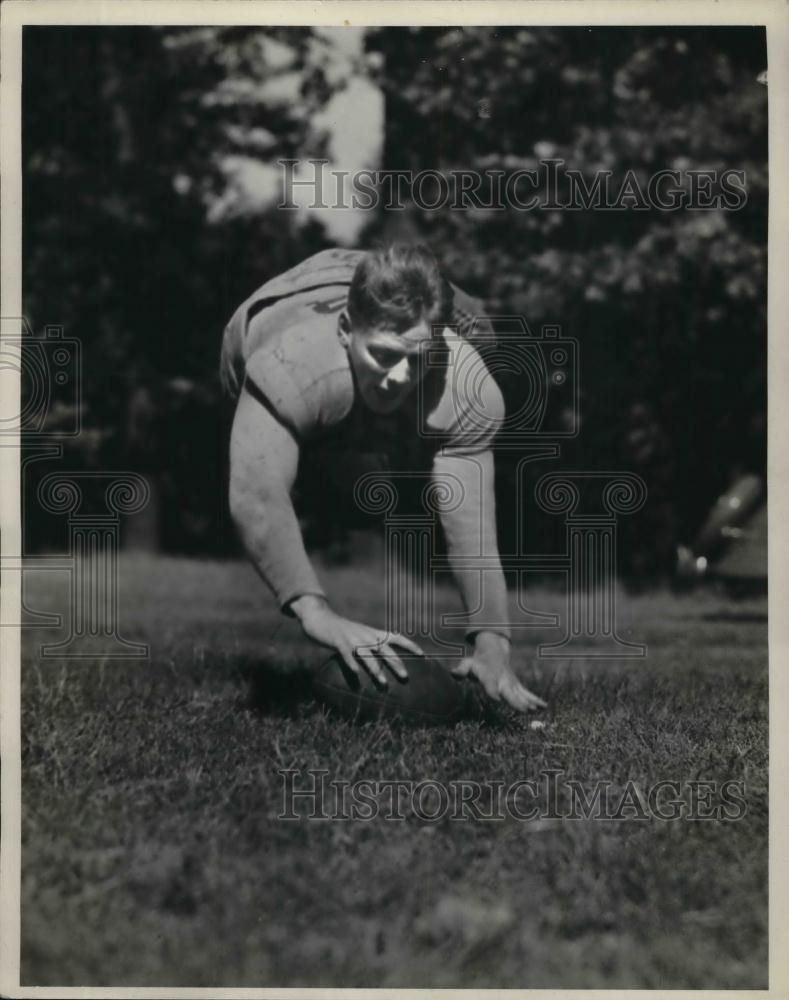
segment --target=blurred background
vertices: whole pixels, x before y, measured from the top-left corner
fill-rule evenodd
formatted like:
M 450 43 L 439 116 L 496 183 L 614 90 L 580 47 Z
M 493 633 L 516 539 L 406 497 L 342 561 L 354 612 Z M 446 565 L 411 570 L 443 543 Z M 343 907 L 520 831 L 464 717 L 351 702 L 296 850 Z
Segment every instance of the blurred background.
M 54 323 L 83 346 L 80 393 L 62 391 L 46 414 L 50 436 L 80 413 L 81 434 L 64 438 L 59 470 L 136 469 L 152 483 L 152 501 L 126 528 L 126 545 L 155 551 L 227 556 L 240 552 L 226 510 L 226 452 L 230 416 L 218 390 L 217 365 L 223 327 L 238 304 L 265 280 L 328 245 L 366 247 L 387 238 L 426 239 L 453 280 L 497 313 L 520 313 L 533 331 L 554 323 L 580 344 L 580 435 L 563 445 L 558 463 L 534 463 L 534 477 L 559 468 L 631 470 L 644 477 L 650 497 L 642 512 L 622 523 L 619 570 L 634 586 L 666 581 L 676 571 L 678 546 L 692 547 L 717 497 L 739 480 L 764 484 L 766 460 L 767 89 L 759 79 L 766 67 L 765 30 L 745 28 L 312 28 L 25 27 L 23 47 L 24 311 L 36 333 Z M 296 211 L 280 211 L 282 184 L 278 158 L 328 159 L 328 170 L 535 170 L 540 159 L 556 158 L 587 176 L 604 169 L 621 179 L 631 170 L 643 185 L 657 170 L 744 170 L 748 202 L 739 211 L 419 211 L 310 210 L 307 194 Z M 361 526 L 352 504 L 343 503 L 340 469 L 335 501 L 311 507 L 304 489 L 304 522 L 312 544 L 348 558 L 348 531 Z M 59 548 L 65 526 L 27 501 L 25 527 L 27 552 Z M 515 451 L 497 456 L 501 548 L 512 542 Z M 563 524 L 534 520 L 534 548 L 552 551 L 563 545 Z M 26 465 L 26 498 L 53 465 L 41 458 Z

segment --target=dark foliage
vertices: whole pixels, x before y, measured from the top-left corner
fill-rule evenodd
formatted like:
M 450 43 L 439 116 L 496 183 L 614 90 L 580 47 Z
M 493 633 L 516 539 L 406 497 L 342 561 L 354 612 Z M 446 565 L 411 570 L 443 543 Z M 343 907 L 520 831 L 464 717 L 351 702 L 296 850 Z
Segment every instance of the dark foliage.
M 356 71 L 376 74 L 386 99 L 385 169 L 533 169 L 550 157 L 590 177 L 605 168 L 619 184 L 631 170 L 642 187 L 657 170 L 744 170 L 748 202 L 738 211 L 409 211 L 397 224 L 431 243 L 455 282 L 486 299 L 491 312 L 523 315 L 535 332 L 550 322 L 580 342 L 581 434 L 562 448 L 562 468 L 635 470 L 647 481 L 650 501 L 627 528 L 627 571 L 641 580 L 666 573 L 678 540 L 690 540 L 712 501 L 737 471 L 765 472 L 766 332 L 767 89 L 755 80 L 766 61 L 763 30 L 744 28 L 623 29 L 423 28 L 373 30 L 367 36 L 368 59 Z M 326 42 L 309 29 L 91 28 L 26 28 L 23 53 L 24 303 L 34 329 L 56 322 L 84 345 L 83 434 L 67 452 L 69 467 L 136 468 L 160 480 L 164 509 L 159 542 L 168 548 L 225 551 L 232 542 L 224 508 L 222 477 L 226 432 L 214 376 L 221 332 L 232 309 L 257 283 L 328 243 L 318 224 L 297 226 L 289 214 L 234 198 L 232 158 L 245 156 L 267 165 L 282 156 L 320 156 L 327 140 L 314 126 L 315 114 L 344 82 L 329 71 Z M 508 542 L 515 455 L 502 453 L 499 470 L 503 541 Z M 48 526 L 28 510 L 28 542 L 38 547 L 52 540 Z M 284 100 L 266 85 L 296 74 L 298 100 Z M 370 225 L 366 242 L 392 231 L 392 220 L 379 215 Z M 517 403 L 518 385 L 504 385 L 509 399 Z

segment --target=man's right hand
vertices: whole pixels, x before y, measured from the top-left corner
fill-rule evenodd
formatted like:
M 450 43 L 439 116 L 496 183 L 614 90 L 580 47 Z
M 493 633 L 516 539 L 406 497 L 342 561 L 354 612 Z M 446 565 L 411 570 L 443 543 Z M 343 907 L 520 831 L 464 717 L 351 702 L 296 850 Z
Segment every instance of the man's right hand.
M 336 651 L 355 675 L 360 675 L 360 662 L 376 682 L 383 687 L 389 686 L 386 674 L 381 664 L 385 663 L 400 681 L 408 681 L 407 672 L 394 646 L 398 646 L 417 655 L 423 655 L 421 649 L 409 638 L 344 618 L 332 611 L 325 598 L 317 595 L 303 595 L 290 602 L 289 607 L 301 623 L 305 635 L 313 641 Z

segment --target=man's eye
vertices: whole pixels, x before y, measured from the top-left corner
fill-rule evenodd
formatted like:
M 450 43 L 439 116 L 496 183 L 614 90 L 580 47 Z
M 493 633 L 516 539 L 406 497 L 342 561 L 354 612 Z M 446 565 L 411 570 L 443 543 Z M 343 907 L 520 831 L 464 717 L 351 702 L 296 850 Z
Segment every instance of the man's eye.
M 384 367 L 392 367 L 399 361 L 399 355 L 394 352 L 385 350 L 372 350 L 370 353 L 376 363 Z

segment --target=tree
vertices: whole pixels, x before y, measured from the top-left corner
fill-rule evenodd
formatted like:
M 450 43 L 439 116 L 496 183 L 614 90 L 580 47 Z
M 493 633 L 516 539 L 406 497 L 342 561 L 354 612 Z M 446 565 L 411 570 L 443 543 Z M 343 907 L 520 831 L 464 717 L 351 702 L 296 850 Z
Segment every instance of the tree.
M 265 278 L 326 245 L 318 226 L 297 226 L 271 204 L 246 202 L 234 181 L 240 168 L 263 158 L 321 154 L 326 138 L 311 127 L 315 112 L 344 81 L 337 74 L 326 42 L 309 29 L 102 27 L 26 27 L 24 32 L 23 141 L 23 298 L 33 329 L 57 323 L 83 344 L 83 434 L 69 448 L 69 466 L 125 467 L 128 462 L 168 477 L 178 518 L 203 527 L 180 532 L 179 546 L 216 538 L 223 499 L 221 476 L 224 442 L 219 430 L 215 375 L 222 329 L 233 309 Z M 198 403 L 214 418 L 198 421 L 212 437 L 201 440 L 193 422 Z M 29 537 L 41 543 L 43 526 L 33 510 L 28 511 Z M 146 413 L 157 429 L 152 436 L 133 423 Z M 184 403 L 184 386 L 195 388 L 190 402 Z
M 656 575 L 667 570 L 678 538 L 690 539 L 711 503 L 739 467 L 759 472 L 765 469 L 767 140 L 766 89 L 756 80 L 766 61 L 764 29 L 734 28 L 544 29 L 471 27 L 382 29 L 370 33 L 367 47 L 383 56 L 380 83 L 387 96 L 386 168 L 417 170 L 542 170 L 540 160 L 562 161 L 561 170 L 578 170 L 592 183 L 596 172 L 609 170 L 617 191 L 629 172 L 643 191 L 658 169 L 679 169 L 686 187 L 694 170 L 743 171 L 748 201 L 739 211 L 581 210 L 411 211 L 413 230 L 431 242 L 455 281 L 486 299 L 492 312 L 523 314 L 533 331 L 550 322 L 581 341 L 582 434 L 563 452 L 565 464 L 579 468 L 631 468 L 645 477 L 652 498 L 634 524 L 627 555 L 632 573 Z M 517 384 L 504 389 L 517 396 Z

